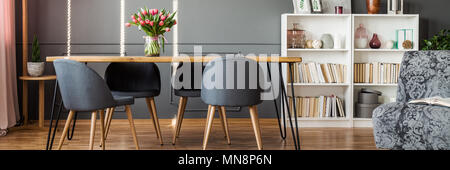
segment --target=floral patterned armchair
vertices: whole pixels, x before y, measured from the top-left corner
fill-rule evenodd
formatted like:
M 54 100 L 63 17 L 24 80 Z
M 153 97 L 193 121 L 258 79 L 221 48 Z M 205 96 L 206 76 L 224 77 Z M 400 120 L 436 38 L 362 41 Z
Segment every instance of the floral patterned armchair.
M 450 107 L 445 107 L 428 105 L 412 104 L 407 103 L 412 100 L 438 96 L 445 98 L 450 97 L 450 51 L 413 51 L 405 53 L 402 63 L 398 85 L 397 98 L 397 102 L 382 105 L 374 110 L 373 115 L 373 121 L 375 141 L 377 148 L 384 149 L 425 150 L 450 150 Z

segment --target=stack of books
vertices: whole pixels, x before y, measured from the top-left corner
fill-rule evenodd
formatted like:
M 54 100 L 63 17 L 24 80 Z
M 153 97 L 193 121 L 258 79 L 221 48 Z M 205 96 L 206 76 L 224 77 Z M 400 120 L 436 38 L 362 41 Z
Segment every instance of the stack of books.
M 384 84 L 395 84 L 399 81 L 398 80 L 400 69 L 400 64 L 394 63 L 383 63 L 375 62 L 373 63 L 355 63 L 354 68 L 355 83 L 363 83 Z
M 309 63 L 298 63 L 296 67 L 293 68 L 294 76 L 293 74 L 294 83 L 342 83 L 346 82 L 347 77 L 346 70 L 347 70 L 346 65 L 340 64 L 329 64 Z M 290 83 L 290 78 L 288 75 L 288 80 Z
M 308 97 L 295 97 L 296 101 L 296 108 L 298 117 L 311 118 L 315 118 L 338 117 L 346 117 L 344 106 L 344 100 L 333 95 L 331 96 Z M 289 96 L 289 104 L 291 113 L 293 116 L 293 98 Z

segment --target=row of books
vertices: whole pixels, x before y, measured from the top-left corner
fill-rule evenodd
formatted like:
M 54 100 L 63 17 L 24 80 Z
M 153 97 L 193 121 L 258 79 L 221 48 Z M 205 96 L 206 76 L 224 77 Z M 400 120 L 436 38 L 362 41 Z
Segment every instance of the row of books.
M 347 76 L 346 72 L 347 68 L 346 65 L 340 64 L 329 64 L 309 63 L 298 63 L 296 67 L 292 68 L 294 73 L 293 75 L 294 83 L 342 83 L 346 82 Z M 290 76 L 288 81 L 290 82 Z
M 398 80 L 400 69 L 400 64 L 392 63 L 383 63 L 375 62 L 373 63 L 357 63 L 354 65 L 355 69 L 354 74 L 355 78 L 354 82 L 357 83 L 364 83 L 385 84 L 394 84 L 398 82 Z
M 295 97 L 296 107 L 298 117 L 313 118 L 337 117 L 346 117 L 344 106 L 344 100 L 333 95 L 331 96 L 308 97 Z M 289 103 L 291 114 L 293 114 L 293 98 L 289 96 Z

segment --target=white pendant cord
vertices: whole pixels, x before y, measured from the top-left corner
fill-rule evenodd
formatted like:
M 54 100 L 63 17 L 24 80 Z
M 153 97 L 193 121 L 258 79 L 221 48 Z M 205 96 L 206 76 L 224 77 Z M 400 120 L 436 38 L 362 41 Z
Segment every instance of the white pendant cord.
M 67 0 L 67 56 L 71 56 L 71 0 Z
M 173 56 L 179 56 L 178 41 L 179 41 L 178 32 L 178 24 L 176 25 L 174 25 L 172 31 L 173 29 Z M 174 18 L 177 22 L 178 23 L 179 23 L 178 18 L 178 12 L 179 14 L 178 8 L 179 4 L 178 0 L 173 0 L 173 9 L 174 13 L 176 10 L 177 12 Z
M 121 57 L 125 56 L 125 24 L 125 0 L 121 0 L 121 7 L 120 12 L 121 10 L 120 29 L 121 33 L 120 36 L 120 55 Z

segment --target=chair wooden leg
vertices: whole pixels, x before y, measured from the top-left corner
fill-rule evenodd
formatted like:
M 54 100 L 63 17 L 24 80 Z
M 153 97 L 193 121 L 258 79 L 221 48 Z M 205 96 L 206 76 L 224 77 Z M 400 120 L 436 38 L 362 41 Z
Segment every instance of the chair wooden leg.
M 96 126 L 97 112 L 98 111 L 94 111 L 93 113 L 92 111 L 91 119 L 91 123 L 90 136 L 89 149 L 92 150 L 93 150 L 94 144 L 95 130 Z
M 131 107 L 128 105 L 125 106 L 128 119 L 129 123 L 133 138 L 136 148 L 136 150 L 140 150 L 136 132 L 135 129 L 134 121 L 132 115 Z
M 218 107 L 219 113 L 219 115 L 221 119 L 222 128 L 223 128 L 225 136 L 227 140 L 227 144 L 230 145 L 231 143 L 229 132 L 227 119 L 226 115 L 226 111 L 224 106 L 220 106 Z
M 210 106 L 209 113 L 208 111 L 207 117 L 205 129 L 204 136 L 203 146 L 203 150 L 206 150 L 206 148 L 208 141 L 209 137 L 212 127 L 212 125 L 214 117 L 216 106 Z
M 259 151 L 263 149 L 261 137 L 261 133 L 259 124 L 259 120 L 257 111 L 257 107 L 255 106 L 249 106 L 249 107 L 251 118 L 252 123 L 256 139 Z
M 187 104 L 188 98 L 189 97 L 184 97 L 184 100 L 182 106 L 184 106 L 180 109 L 182 109 L 180 122 L 179 123 L 179 127 L 177 131 L 176 136 L 178 139 L 181 129 L 182 123 L 184 119 L 185 109 Z
M 161 146 L 162 144 L 163 146 L 163 140 L 161 134 L 159 122 L 157 115 L 156 107 L 155 103 L 154 98 L 146 98 L 146 101 L 149 108 L 150 114 L 151 112 L 154 127 L 158 138 L 159 138 Z
M 101 136 L 101 144 L 102 150 L 105 150 L 106 145 L 105 144 L 105 115 L 104 110 L 100 110 L 100 120 Z
M 115 107 L 107 109 L 107 114 L 105 120 L 106 124 L 105 125 L 106 129 L 105 127 L 105 140 L 106 140 L 108 135 L 112 119 L 113 114 L 115 110 Z
M 74 110 L 70 110 L 68 117 L 66 121 L 64 129 L 60 139 L 59 144 L 57 149 L 60 150 L 61 150 L 63 144 L 71 124 L 73 117 L 75 113 L 75 111 Z
M 172 143 L 174 146 L 176 142 L 176 138 L 178 137 L 181 127 L 181 123 L 183 119 L 184 115 L 185 108 L 187 100 L 187 97 L 180 97 L 179 105 L 178 110 L 176 121 L 175 128 L 174 130 Z

